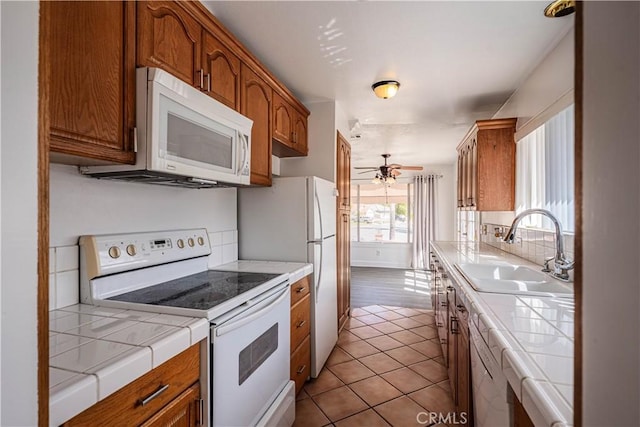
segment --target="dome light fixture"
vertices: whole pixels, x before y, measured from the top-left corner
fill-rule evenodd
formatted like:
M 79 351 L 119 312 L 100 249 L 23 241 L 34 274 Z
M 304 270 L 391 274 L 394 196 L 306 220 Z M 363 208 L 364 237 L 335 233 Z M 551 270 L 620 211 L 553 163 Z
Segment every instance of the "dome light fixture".
M 561 17 L 569 15 L 575 12 L 576 4 L 574 0 L 555 0 L 546 7 L 544 11 L 544 16 L 552 18 Z
M 372 89 L 376 96 L 383 99 L 387 99 L 395 96 L 399 89 L 400 85 L 399 81 L 391 80 L 386 80 L 382 81 L 378 81 L 372 85 Z

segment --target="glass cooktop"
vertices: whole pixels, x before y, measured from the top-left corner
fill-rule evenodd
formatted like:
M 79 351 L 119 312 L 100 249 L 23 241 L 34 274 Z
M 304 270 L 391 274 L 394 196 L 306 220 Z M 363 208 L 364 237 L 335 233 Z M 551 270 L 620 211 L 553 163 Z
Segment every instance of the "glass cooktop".
M 273 274 L 208 270 L 202 272 L 123 294 L 108 298 L 108 300 L 144 304 L 185 308 L 203 310 L 208 310 L 281 275 Z

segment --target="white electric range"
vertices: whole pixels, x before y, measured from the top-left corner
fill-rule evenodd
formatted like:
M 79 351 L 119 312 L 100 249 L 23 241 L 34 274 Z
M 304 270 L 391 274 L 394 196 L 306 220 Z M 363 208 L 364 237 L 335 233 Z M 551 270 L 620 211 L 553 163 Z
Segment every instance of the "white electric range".
M 155 232 L 83 236 L 80 239 L 81 301 L 86 304 L 207 318 L 211 323 L 208 372 L 202 380 L 208 387 L 210 408 L 208 424 L 216 426 L 291 425 L 295 417 L 295 397 L 293 383 L 289 380 L 290 300 L 288 274 L 282 274 L 211 270 L 207 268 L 208 256 L 211 252 L 206 228 Z

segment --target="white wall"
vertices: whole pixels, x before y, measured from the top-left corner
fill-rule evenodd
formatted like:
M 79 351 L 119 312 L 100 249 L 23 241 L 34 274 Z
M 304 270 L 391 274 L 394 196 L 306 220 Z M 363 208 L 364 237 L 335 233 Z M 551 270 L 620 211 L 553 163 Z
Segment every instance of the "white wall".
M 1 277 L 2 289 L 1 310 L 1 364 L 2 380 L 0 384 L 1 404 L 1 425 L 14 426 L 23 425 L 32 426 L 37 424 L 37 196 L 37 134 L 38 2 L 0 2 L 1 30 L 1 105 L 2 114 L 1 129 L 2 151 L 0 170 L 1 196 Z
M 209 189 L 185 189 L 138 183 L 109 181 L 90 178 L 80 175 L 75 167 L 71 166 L 52 164 L 50 176 L 50 246 L 76 245 L 79 235 L 91 234 L 139 232 L 169 229 L 206 227 L 209 232 L 233 230 L 237 229 L 237 190 L 233 188 Z
M 582 322 L 583 338 L 583 426 L 613 425 L 636 426 L 640 417 L 640 322 L 638 311 L 640 300 L 640 226 L 640 119 L 640 2 L 584 2 L 584 34 L 583 183 L 583 312 Z
M 351 266 L 402 268 L 407 269 L 411 268 L 412 250 L 412 244 L 374 242 L 369 243 L 351 242 Z M 455 170 L 455 165 L 425 165 L 424 174 L 439 174 L 443 176 L 438 183 L 438 195 L 437 206 L 438 224 L 436 239 L 441 241 L 454 240 L 455 232 L 455 213 L 456 209 L 455 192 L 456 175 Z M 352 185 L 358 184 L 358 180 L 352 180 Z

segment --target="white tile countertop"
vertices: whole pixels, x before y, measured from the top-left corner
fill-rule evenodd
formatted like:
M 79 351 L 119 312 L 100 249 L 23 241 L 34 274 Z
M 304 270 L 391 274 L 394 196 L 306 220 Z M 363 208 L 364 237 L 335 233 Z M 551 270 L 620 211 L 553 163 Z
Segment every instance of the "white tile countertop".
M 470 318 L 475 324 L 494 355 L 513 390 L 536 426 L 562 427 L 573 424 L 573 395 L 574 327 L 575 301 L 570 298 L 564 298 L 476 292 L 453 265 L 460 263 L 475 263 L 505 261 L 513 264 L 526 266 L 540 270 L 540 266 L 482 243 L 454 242 L 432 242 L 432 247 L 452 277 L 458 293 L 471 314 Z
M 205 319 L 100 307 L 78 304 L 49 312 L 50 320 L 49 370 L 50 386 L 49 393 L 50 425 L 59 425 L 193 345 L 209 336 L 209 322 Z
M 239 260 L 237 261 L 217 266 L 213 269 L 224 271 L 253 272 L 277 274 L 289 274 L 289 280 L 291 284 L 312 273 L 313 271 L 313 264 L 307 263 L 286 262 L 268 261 Z

